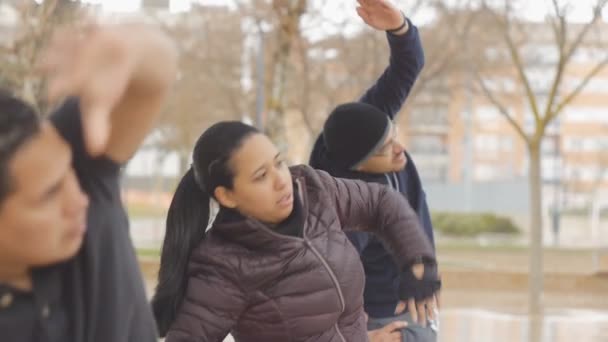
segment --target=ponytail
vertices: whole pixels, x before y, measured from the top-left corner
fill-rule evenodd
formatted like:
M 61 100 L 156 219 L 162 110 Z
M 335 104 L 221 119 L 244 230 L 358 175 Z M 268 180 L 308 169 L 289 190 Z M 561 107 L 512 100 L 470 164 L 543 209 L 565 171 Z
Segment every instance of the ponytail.
M 158 283 L 155 294 L 152 300 L 152 307 L 161 338 L 166 336 L 170 327 L 175 319 L 186 292 L 188 275 L 187 271 L 188 261 L 193 250 L 204 239 L 209 220 L 209 213 L 210 195 L 202 189 L 196 180 L 192 167 L 180 181 L 172 200 L 168 213 L 166 223 L 166 233 L 162 247 Z
M 255 128 L 238 121 L 223 121 L 215 124 L 203 132 L 196 142 L 192 156 L 193 165 L 182 178 L 174 194 L 167 216 L 165 237 L 163 242 L 157 288 L 152 300 L 152 307 L 161 337 L 165 337 L 176 318 L 186 293 L 188 281 L 188 263 L 193 250 L 197 247 L 204 238 L 210 217 L 210 198 L 216 188 L 220 186 L 232 189 L 234 174 L 227 163 L 232 155 L 243 143 L 246 138 L 259 132 Z

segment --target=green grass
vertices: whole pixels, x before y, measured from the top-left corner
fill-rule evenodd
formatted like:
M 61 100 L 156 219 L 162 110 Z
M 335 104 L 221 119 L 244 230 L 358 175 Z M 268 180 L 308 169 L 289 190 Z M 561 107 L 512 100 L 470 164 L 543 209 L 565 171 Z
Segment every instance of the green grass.
M 590 208 L 577 208 L 575 209 L 567 209 L 562 211 L 561 214 L 565 216 L 576 217 L 589 217 L 591 210 Z M 600 210 L 600 218 L 604 219 L 608 217 L 608 209 L 604 208 L 605 209 Z
M 128 203 L 127 206 L 127 211 L 130 217 L 135 218 L 164 218 L 166 215 L 167 209 L 163 207 L 146 204 L 138 203 Z
M 438 251 L 452 252 L 501 252 L 524 253 L 528 251 L 529 247 L 526 245 L 503 243 L 498 243 L 486 245 L 480 245 L 478 242 L 470 240 L 457 241 L 439 242 L 436 247 Z M 596 248 L 571 248 L 549 247 L 545 247 L 544 252 L 566 255 L 571 254 L 592 253 L 596 251 Z
M 136 252 L 138 257 L 153 257 L 160 258 L 160 249 L 137 249 Z

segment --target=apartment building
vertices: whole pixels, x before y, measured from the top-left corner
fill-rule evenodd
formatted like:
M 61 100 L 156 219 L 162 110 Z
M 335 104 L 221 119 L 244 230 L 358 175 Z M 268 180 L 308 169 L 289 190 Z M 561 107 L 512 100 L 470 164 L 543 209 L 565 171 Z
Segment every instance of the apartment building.
M 473 78 L 465 73 L 457 80 L 438 80 L 415 99 L 408 114 L 405 134 L 409 149 L 415 156 L 422 175 L 427 181 L 457 183 L 469 180 L 476 182 L 505 181 L 517 179 L 523 179 L 527 176 L 528 158 L 526 146 L 520 137 L 495 106 L 479 91 L 470 91 L 466 84 Z M 604 68 L 592 79 L 578 96 L 565 108 L 560 116 L 549 126 L 542 144 L 542 175 L 545 185 L 558 184 L 566 192 L 581 193 L 608 187 L 608 68 Z M 558 56 L 554 46 L 551 28 L 543 23 L 530 23 L 527 27 L 536 33 L 523 50 L 523 54 L 534 54 L 540 57 L 540 62 L 526 70 L 540 108 L 544 109 L 553 79 Z M 528 134 L 534 130 L 535 119 L 521 85 L 514 72 L 502 73 L 483 75 L 488 87 L 500 94 L 501 102 Z M 581 83 L 587 74 L 608 56 L 606 47 L 602 48 L 599 40 L 589 39 L 577 50 L 564 74 L 564 81 L 559 91 L 560 97 L 565 97 Z M 487 55 L 506 53 L 489 46 L 485 51 Z M 573 26 L 574 32 L 581 27 Z

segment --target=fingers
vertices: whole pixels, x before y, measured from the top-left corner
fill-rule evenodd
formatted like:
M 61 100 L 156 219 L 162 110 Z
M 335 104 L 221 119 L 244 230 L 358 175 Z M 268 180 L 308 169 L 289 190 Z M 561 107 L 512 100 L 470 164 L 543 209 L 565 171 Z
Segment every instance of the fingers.
M 383 8 L 383 10 L 391 10 L 396 8 L 388 1 L 386 0 L 373 0 L 376 4 L 378 6 Z
M 84 115 L 83 116 L 83 126 L 86 146 L 88 151 L 92 156 L 96 156 L 104 152 L 109 139 L 111 130 L 110 123 L 110 117 L 111 107 L 107 106 L 102 103 L 94 104 L 87 108 L 83 108 Z
M 439 310 L 441 307 L 441 291 L 437 291 L 435 295 L 435 300 L 437 309 Z
M 81 77 L 81 73 L 75 70 L 71 73 L 63 74 L 58 74 L 53 77 L 49 77 L 48 81 L 47 92 L 47 97 L 50 103 L 55 103 L 61 99 L 73 93 L 75 89 L 78 89 L 82 81 Z
M 408 300 L 408 304 L 407 305 L 410 315 L 412 318 L 413 322 L 418 323 L 418 312 L 417 312 L 415 299 L 412 298 Z
M 368 337 L 371 342 L 401 342 L 402 337 L 401 330 L 407 327 L 408 323 L 404 321 L 397 321 L 389 324 L 379 329 L 375 330 L 368 331 Z
M 402 337 L 401 330 L 407 327 L 408 323 L 404 321 L 397 321 L 389 324 L 382 329 L 385 335 L 385 341 L 397 342 L 401 342 Z
M 95 17 L 88 15 L 87 14 L 79 24 L 80 30 L 86 35 L 91 34 L 99 30 L 101 28 L 100 27 L 99 23 Z
M 403 313 L 406 309 L 407 307 L 407 303 L 403 301 L 399 301 L 399 302 L 397 306 L 395 311 L 395 315 L 399 315 Z
M 402 340 L 402 335 L 400 331 L 396 331 L 391 333 L 390 333 L 388 337 L 387 341 L 394 342 L 401 342 Z
M 52 40 L 45 48 L 37 62 L 36 69 L 38 72 L 49 75 L 67 69 L 76 52 L 77 41 L 73 38 L 62 36 L 55 36 Z
M 392 333 L 396 331 L 398 332 L 398 331 L 407 327 L 408 325 L 408 323 L 404 321 L 394 321 L 396 322 L 392 322 L 381 329 L 386 332 Z
M 436 318 L 436 302 L 435 297 L 432 298 L 426 301 L 427 311 L 429 320 L 430 320 L 434 321 Z
M 362 7 L 357 7 L 356 9 L 358 14 L 366 23 L 370 20 L 370 16 L 369 12 Z
M 72 30 L 65 28 L 57 31 L 43 52 L 37 64 L 36 70 L 46 76 L 48 81 L 47 88 L 47 97 L 50 103 L 54 103 L 61 98 L 71 93 L 74 89 L 79 87 L 82 81 L 82 71 L 78 63 L 82 39 L 77 37 Z
M 391 4 L 388 1 L 384 0 L 357 0 L 357 1 L 360 5 L 366 9 L 372 9 L 376 10 L 381 9 L 391 8 Z
M 425 301 L 420 301 L 422 302 L 418 303 L 416 309 L 417 307 L 418 318 L 419 322 L 417 323 L 424 327 L 426 326 L 427 320 L 427 311 L 425 303 Z

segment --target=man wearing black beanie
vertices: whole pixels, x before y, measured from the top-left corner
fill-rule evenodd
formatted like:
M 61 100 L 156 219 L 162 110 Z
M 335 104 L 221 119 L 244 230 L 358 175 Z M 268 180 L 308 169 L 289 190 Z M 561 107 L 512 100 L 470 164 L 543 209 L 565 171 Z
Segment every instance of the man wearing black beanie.
M 428 208 L 418 172 L 411 158 L 397 138 L 397 130 L 392 121 L 401 108 L 424 64 L 424 56 L 417 28 L 394 7 L 386 0 L 360 0 L 359 14 L 371 27 L 387 30 L 384 26 L 377 24 L 390 16 L 403 16 L 401 29 L 396 32 L 386 31 L 391 51 L 390 64 L 374 86 L 367 90 L 360 101 L 341 105 L 334 109 L 325 122 L 322 134 L 316 140 L 310 159 L 310 165 L 328 172 L 334 176 L 385 184 L 402 193 L 408 200 L 411 206 L 418 214 L 422 226 L 430 241 L 434 244 L 434 236 Z M 369 316 L 368 327 L 371 342 L 380 341 L 393 331 L 395 321 L 406 321 L 410 324 L 401 332 L 401 340 L 409 342 L 437 341 L 436 304 L 435 298 L 425 298 L 418 295 L 419 290 L 411 286 L 407 279 L 400 278 L 401 273 L 380 241 L 367 233 L 349 233 L 350 240 L 360 253 L 366 276 L 366 283 L 364 296 L 365 310 Z M 424 273 L 437 273 L 437 265 L 425 264 Z M 437 291 L 441 285 L 437 283 L 429 283 L 428 286 Z

